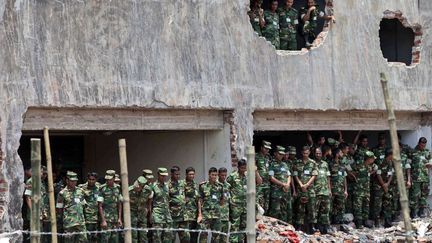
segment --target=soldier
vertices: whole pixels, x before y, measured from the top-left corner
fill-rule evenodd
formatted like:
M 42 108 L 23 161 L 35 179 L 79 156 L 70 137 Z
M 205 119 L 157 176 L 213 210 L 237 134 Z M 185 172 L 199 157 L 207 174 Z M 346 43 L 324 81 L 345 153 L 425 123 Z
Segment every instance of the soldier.
M 285 161 L 291 174 L 293 174 L 293 168 L 296 161 L 297 160 L 296 155 L 297 154 L 295 146 L 288 146 L 288 157 Z M 291 206 L 293 209 L 294 205 L 293 201 L 295 197 L 296 199 L 297 194 L 296 190 L 295 181 L 292 177 L 291 179 L 291 189 L 292 195 Z M 290 211 L 292 212 L 288 211 L 287 216 L 288 219 L 291 219 L 291 223 L 293 223 L 293 214 L 292 210 Z
M 345 212 L 345 206 L 346 202 L 345 201 L 348 195 L 347 182 L 346 178 L 347 174 L 345 165 L 342 160 L 344 155 L 341 149 L 337 148 L 338 149 L 333 150 L 333 160 L 330 164 L 331 183 L 332 205 L 332 223 L 337 224 L 342 224 L 343 216 Z M 348 146 L 344 143 L 341 147 L 346 150 Z
M 151 201 L 150 217 L 149 217 L 154 228 L 171 228 L 173 223 L 170 212 L 169 205 L 169 190 L 168 186 L 166 182 L 168 175 L 168 170 L 162 167 L 158 169 L 158 175 L 157 180 L 151 185 L 151 189 L 153 192 L 153 197 Z M 169 243 L 173 240 L 173 236 L 171 232 L 162 230 L 158 230 L 153 233 L 153 243 Z
M 308 48 L 312 46 L 311 42 L 312 43 L 316 37 L 315 31 L 316 31 L 318 17 L 322 18 L 326 20 L 331 20 L 334 22 L 335 20 L 334 16 L 329 16 L 325 15 L 325 13 L 321 11 L 319 11 L 319 7 L 316 3 L 315 0 L 307 0 L 307 5 L 300 10 L 301 15 L 300 15 L 303 22 L 303 35 L 306 43 L 306 47 Z
M 269 207 L 270 181 L 269 183 L 268 174 L 268 170 L 270 162 L 269 150 L 271 149 L 271 143 L 263 140 L 261 145 L 260 152 L 256 154 L 256 164 L 258 171 L 260 174 L 261 178 L 263 178 L 263 182 L 257 189 L 257 199 L 258 203 L 264 210 L 266 214 L 267 214 Z
M 331 162 L 333 158 L 332 157 L 332 148 L 328 145 L 323 145 L 320 150 L 320 155 L 321 153 L 320 159 L 324 160 L 328 163 L 330 163 Z M 330 138 L 328 139 L 334 141 L 335 141 L 334 139 Z M 316 162 L 318 163 L 317 159 Z M 317 151 L 315 150 L 314 150 L 315 152 Z M 316 157 L 315 158 L 316 160 Z
M 315 148 L 319 147 L 320 148 L 324 145 L 326 140 L 325 136 L 321 134 L 317 134 L 316 138 L 316 142 L 315 144 L 312 138 L 312 134 L 311 136 L 310 132 L 307 132 L 307 143 L 311 150 L 312 152 Z
M 223 167 L 221 167 L 218 171 L 218 182 L 223 185 L 224 199 L 224 203 L 221 207 L 221 231 L 225 233 L 228 233 L 229 229 L 229 224 L 230 216 L 229 212 L 230 202 L 230 184 L 226 181 L 227 175 L 227 169 Z M 220 237 L 220 242 L 227 242 L 227 238 L 226 236 Z
M 411 170 L 411 158 L 408 156 L 411 156 L 411 148 L 399 142 L 400 151 L 401 165 L 403 172 L 403 176 L 404 178 L 407 195 L 408 199 L 409 197 L 409 191 L 412 185 Z M 393 201 L 393 213 L 392 220 L 395 221 L 400 214 L 400 209 L 401 209 L 399 200 L 400 196 L 396 179 L 392 180 L 391 190 Z M 399 140 L 400 138 L 400 134 L 398 134 Z
M 251 9 L 248 13 L 250 20 L 250 22 L 255 32 L 260 36 L 262 35 L 262 33 L 261 29 L 265 26 L 264 15 L 264 11 L 261 7 L 261 0 L 252 0 L 251 5 Z
M 77 187 L 76 186 L 78 179 L 76 173 L 72 172 L 67 172 L 67 185 L 64 189 L 60 191 L 58 196 L 56 206 L 58 213 L 62 216 L 63 220 L 63 228 L 66 233 L 82 232 L 86 232 L 84 209 L 86 202 L 84 192 L 81 188 Z M 72 243 L 77 242 L 86 242 L 87 238 L 85 233 L 66 236 L 64 243 L 70 242 Z
M 302 159 L 297 160 L 294 166 L 293 173 L 297 186 L 297 194 L 298 194 L 296 206 L 297 206 L 297 215 L 296 224 L 297 228 L 302 227 L 304 231 L 311 232 L 316 232 L 315 224 L 317 223 L 316 214 L 316 196 L 313 184 L 318 174 L 317 166 L 316 162 L 309 158 L 310 151 L 308 146 L 304 146 L 302 149 Z M 307 228 L 305 224 L 305 217 L 308 219 L 306 219 L 310 224 L 310 228 Z
M 375 226 L 379 227 L 380 223 L 381 213 L 382 211 L 384 218 L 384 227 L 390 227 L 393 213 L 392 210 L 392 195 L 390 190 L 391 182 L 392 184 L 394 170 L 393 165 L 393 154 L 391 149 L 386 149 L 384 153 L 384 159 L 378 163 L 378 169 L 375 176 L 372 186 L 373 196 L 372 216 L 375 220 Z
M 49 200 L 47 190 L 47 186 L 46 182 L 47 176 L 47 169 L 45 166 L 41 166 L 41 170 L 40 175 L 41 175 L 40 196 L 40 224 L 42 232 L 50 232 L 50 227 Z M 30 177 L 25 184 L 25 189 L 24 196 L 27 207 L 27 217 L 30 222 L 31 211 L 32 199 L 32 177 Z M 41 242 L 51 242 L 51 236 L 45 235 L 41 237 Z
M 412 155 L 412 178 L 413 182 L 410 193 L 410 206 L 411 218 L 416 218 L 418 214 L 421 217 L 425 217 L 426 215 L 425 209 L 427 208 L 427 204 L 426 200 L 428 196 L 429 192 L 429 182 L 428 169 L 432 167 L 432 162 L 430 153 L 428 149 L 426 149 L 427 140 L 425 137 L 421 137 Z
M 386 143 L 385 133 L 379 133 L 378 136 L 378 144 L 373 150 L 373 151 L 375 155 L 379 161 L 383 161 L 385 157 Z
M 147 216 L 148 212 L 149 200 L 152 196 L 152 191 L 150 187 L 147 183 L 147 181 L 144 176 L 139 176 L 132 186 L 129 187 L 130 206 L 131 216 L 131 228 L 147 228 Z M 132 242 L 136 243 L 141 242 L 148 242 L 147 231 L 142 231 L 138 232 L 134 229 L 132 232 Z
M 97 183 L 97 179 L 98 175 L 94 172 L 90 172 L 87 176 L 87 182 L 78 186 L 83 190 L 84 194 L 84 198 L 86 202 L 84 209 L 85 222 L 87 231 L 98 231 L 98 204 L 97 200 L 99 193 L 99 189 L 100 185 Z M 88 240 L 92 242 L 96 242 L 98 238 L 96 233 L 92 233 L 87 236 Z
M 200 194 L 198 205 L 198 217 L 197 222 L 201 224 L 201 228 L 205 230 L 221 231 L 221 207 L 224 202 L 224 196 L 223 185 L 217 181 L 218 171 L 214 166 L 209 169 L 209 181 L 203 182 L 199 185 L 199 196 Z M 219 234 L 213 233 L 211 242 L 218 242 L 220 239 Z M 201 235 L 200 242 L 207 242 L 207 233 L 202 233 Z
M 331 193 L 331 186 L 329 166 L 327 162 L 322 159 L 321 149 L 317 148 L 315 150 L 315 155 L 317 166 L 318 171 L 318 175 L 314 183 L 314 187 L 317 199 L 316 203 L 317 213 L 317 218 L 318 228 L 321 233 L 327 234 L 330 223 L 330 202 L 332 194 Z
M 100 226 L 102 230 L 111 230 L 116 229 L 122 226 L 122 205 L 121 203 L 123 199 L 120 190 L 120 186 L 114 183 L 115 177 L 115 170 L 107 170 L 105 176 L 106 183 L 101 186 L 99 190 L 99 195 L 97 200 L 98 204 L 98 209 L 101 221 L 100 222 Z M 101 234 L 101 242 L 119 242 L 119 236 L 117 232 L 108 231 Z
M 298 20 L 298 14 L 297 10 L 292 7 L 294 0 L 286 0 L 285 5 L 281 8 L 278 9 L 280 29 L 280 50 L 297 50 L 297 40 L 296 40 Z
M 268 40 L 266 41 L 270 41 L 273 46 L 277 49 L 281 48 L 280 47 L 279 30 L 279 16 L 277 12 L 278 4 L 278 0 L 272 0 L 271 2 L 271 6 L 270 10 L 265 10 L 264 13 L 264 18 L 265 24 L 263 28 L 262 27 L 262 32 L 263 36 Z
M 168 183 L 169 195 L 169 204 L 171 217 L 173 221 L 173 227 L 176 228 L 188 229 L 189 227 L 186 222 L 184 218 L 185 204 L 185 190 L 184 192 L 185 182 L 180 179 L 180 168 L 177 166 L 173 166 L 171 169 L 171 178 Z M 190 242 L 190 236 L 189 232 L 178 231 L 179 238 L 181 243 Z M 175 232 L 173 236 L 175 239 Z
M 285 154 L 285 148 L 281 146 L 276 146 L 277 153 L 275 154 L 275 158 L 272 162 L 270 166 L 268 175 L 269 175 L 271 188 L 270 198 L 271 202 L 270 205 L 269 216 L 276 218 L 289 223 L 292 223 L 292 218 L 288 218 L 288 215 L 292 216 L 291 197 L 291 193 L 290 189 L 291 185 L 291 173 L 287 165 L 282 160 Z
M 369 151 L 366 151 L 363 156 L 364 160 L 362 161 L 357 161 L 353 168 L 355 185 L 354 186 L 353 207 L 354 217 L 355 223 L 357 228 L 361 228 L 364 226 L 369 227 L 373 227 L 367 223 L 368 215 L 369 217 L 370 195 L 370 178 L 371 174 L 375 173 L 377 168 L 373 163 L 376 158 L 373 152 Z
M 364 161 L 364 157 L 366 152 L 369 151 L 368 144 L 368 139 L 367 135 L 361 135 L 359 138 L 359 142 L 358 146 L 354 155 L 354 159 L 356 162 L 359 161 Z
M 343 153 L 342 162 L 345 165 L 347 173 L 347 182 L 348 196 L 346 200 L 346 212 L 349 213 L 353 213 L 353 195 L 354 191 L 355 177 L 352 171 L 352 167 L 354 167 L 355 162 L 354 157 L 356 150 L 356 145 L 354 144 L 346 144 L 346 148 L 345 146 L 340 147 Z
M 121 188 L 121 180 L 118 174 L 115 174 L 115 179 L 114 180 L 115 184 L 119 185 Z
M 184 220 L 189 224 L 189 229 L 194 230 L 198 229 L 197 228 L 198 203 L 199 194 L 198 193 L 198 184 L 194 181 L 195 175 L 195 170 L 193 167 L 189 167 L 186 169 L 185 188 L 185 205 Z M 196 243 L 198 234 L 195 231 L 190 233 L 191 242 Z
M 152 171 L 148 169 L 144 169 L 143 172 L 143 174 L 142 174 L 145 178 L 147 180 L 147 184 L 149 185 L 153 183 L 154 182 L 154 178 L 153 173 Z

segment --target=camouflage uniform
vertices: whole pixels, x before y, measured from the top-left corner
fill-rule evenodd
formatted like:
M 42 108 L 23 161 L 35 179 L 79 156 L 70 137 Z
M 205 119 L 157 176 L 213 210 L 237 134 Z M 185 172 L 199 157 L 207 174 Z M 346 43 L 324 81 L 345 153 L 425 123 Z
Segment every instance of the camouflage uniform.
M 400 204 L 399 199 L 400 201 L 400 196 L 396 178 L 392 179 L 391 187 L 390 191 L 391 190 L 393 202 L 392 201 L 393 213 L 393 218 L 396 218 L 400 213 Z M 408 179 L 408 171 L 411 170 L 411 160 L 406 152 L 408 150 L 401 149 L 400 158 L 401 156 L 401 165 L 403 173 L 404 180 L 406 187 L 406 191 L 408 199 L 409 197 L 409 189 L 406 183 Z
M 119 218 L 118 212 L 118 208 L 121 203 L 123 199 L 120 190 L 120 186 L 114 183 L 112 187 L 105 184 L 102 185 L 99 190 L 99 195 L 97 201 L 98 203 L 102 204 L 103 212 L 107 225 L 107 229 L 118 229 L 118 222 Z M 106 232 L 101 234 L 101 242 L 119 242 L 119 236 L 117 232 Z
M 228 233 L 230 225 L 230 200 L 231 196 L 230 191 L 230 184 L 226 181 L 224 182 L 219 182 L 223 185 L 224 199 L 224 203 L 221 207 L 221 231 L 225 233 Z M 221 236 L 220 238 L 220 242 L 227 242 L 227 238 L 225 236 Z
M 199 196 L 198 191 L 198 184 L 193 181 L 185 181 L 185 206 L 184 219 L 187 223 L 188 221 L 189 229 L 197 229 L 197 225 L 198 205 L 198 200 Z M 197 241 L 197 233 L 193 233 L 191 232 L 190 234 L 191 242 L 196 243 Z
M 298 14 L 297 10 L 292 7 L 288 9 L 284 6 L 284 7 L 278 9 L 280 29 L 280 49 L 283 50 L 296 50 L 297 48 L 297 40 L 296 40 L 298 20 Z
M 373 193 L 373 198 L 372 217 L 376 220 L 380 218 L 382 212 L 385 220 L 390 222 L 393 214 L 392 209 L 392 194 L 390 190 L 390 184 L 387 192 L 385 192 L 379 182 L 377 176 L 373 181 L 372 189 Z M 394 174 L 393 161 L 389 161 L 385 159 L 379 163 L 378 169 L 376 173 L 376 176 L 380 175 L 385 184 Z
M 262 31 L 263 36 L 268 40 L 266 41 L 270 41 L 273 46 L 277 49 L 281 48 L 280 47 L 279 30 L 279 16 L 277 12 L 274 13 L 268 10 L 265 10 L 264 13 L 265 26 Z
M 351 180 L 353 179 L 349 177 L 347 177 L 347 188 L 348 196 L 346 200 L 345 208 L 345 212 L 349 213 L 353 213 L 353 203 L 354 187 L 355 181 Z M 354 167 L 355 162 L 353 156 L 349 155 L 344 155 L 342 159 L 342 164 L 344 164 L 346 169 L 346 171 L 347 173 L 352 171 L 352 167 Z
M 200 184 L 199 189 L 200 200 L 202 201 L 202 217 L 201 228 L 207 230 L 221 231 L 221 204 L 223 201 L 223 185 L 218 182 L 217 181 L 213 184 L 207 181 Z M 212 234 L 212 238 L 211 242 L 217 242 L 221 239 L 218 234 Z M 207 242 L 207 233 L 201 233 L 200 242 Z
M 297 204 L 296 202 L 297 210 L 296 209 L 297 215 L 296 223 L 299 225 L 305 225 L 305 218 L 307 215 L 307 222 L 314 224 L 317 222 L 316 213 L 316 196 L 313 184 L 307 190 L 307 192 L 303 192 L 297 183 L 298 188 L 297 189 Z M 293 172 L 293 176 L 297 177 L 303 184 L 307 183 L 313 176 L 318 176 L 318 171 L 316 162 L 309 158 L 306 162 L 300 159 L 295 162 Z
M 315 31 L 317 27 L 318 16 L 323 12 L 319 12 L 319 7 L 320 6 L 316 5 L 316 9 L 312 11 L 311 11 L 309 20 L 304 22 L 302 29 L 303 31 L 303 35 L 304 35 L 307 42 L 312 43 L 316 37 Z M 304 7 L 300 9 L 300 15 L 302 19 L 306 14 L 308 10 L 309 9 Z
M 246 227 L 246 196 L 247 178 L 246 176 L 242 176 L 236 171 L 230 174 L 227 178 L 227 181 L 230 185 L 230 193 L 231 197 L 230 202 L 230 208 L 231 230 L 232 232 L 239 231 L 243 231 Z M 236 234 L 230 236 L 230 242 L 243 242 L 245 238 L 243 234 Z
M 272 183 L 270 187 L 271 188 L 270 199 L 271 200 L 270 205 L 269 216 L 276 218 L 289 223 L 292 223 L 292 218 L 288 218 L 288 214 L 293 215 L 288 211 L 292 211 L 291 193 L 290 189 L 286 192 L 278 185 Z M 291 173 L 286 163 L 279 161 L 278 162 L 275 158 L 272 162 L 269 169 L 269 176 L 273 177 L 278 180 L 284 183 L 287 183 Z
M 78 186 L 83 190 L 86 203 L 84 210 L 85 222 L 87 231 L 97 231 L 99 227 L 98 226 L 98 204 L 97 200 L 99 193 L 99 186 L 100 185 L 96 184 L 92 187 L 89 186 L 87 182 Z M 97 234 L 88 234 L 87 238 L 88 238 L 89 241 L 93 242 L 97 241 Z
M 260 36 L 262 36 L 262 33 L 259 18 L 259 10 L 261 9 L 256 9 L 254 10 L 250 10 L 248 14 L 249 14 L 250 22 L 255 32 Z
M 82 232 L 86 232 L 84 207 L 86 203 L 84 192 L 81 188 L 77 187 L 73 189 L 66 187 L 59 192 L 57 200 L 56 208 L 62 209 L 63 227 L 65 233 Z M 65 242 L 85 242 L 88 240 L 85 233 L 65 237 Z
M 262 184 L 257 187 L 257 199 L 258 203 L 264 210 L 266 215 L 269 209 L 269 204 L 270 184 L 268 175 L 269 163 L 269 156 L 266 156 L 261 153 L 257 153 L 256 156 L 256 163 L 257 169 L 263 181 Z
M 169 192 L 169 201 L 170 211 L 173 222 L 173 228 L 179 228 L 188 229 L 189 227 L 188 222 L 184 220 L 185 202 L 185 190 L 184 192 L 185 183 L 183 180 L 177 181 L 169 180 L 168 184 Z M 181 242 L 186 242 L 190 241 L 190 236 L 189 232 L 179 231 L 178 232 Z M 175 238 L 175 232 L 173 236 Z
M 345 211 L 345 183 L 347 174 L 345 165 L 343 161 L 335 162 L 337 161 L 333 161 L 330 165 L 331 186 L 332 186 L 331 190 L 333 198 L 332 203 L 332 217 L 334 223 L 339 224 L 342 222 Z
M 373 172 L 376 171 L 376 165 L 374 164 L 370 165 L 366 165 L 364 160 L 362 161 L 357 161 L 354 166 L 353 171 L 356 176 L 357 180 L 354 185 L 353 206 L 353 210 L 355 222 L 357 227 L 361 227 L 366 220 L 367 220 L 369 216 L 370 198 L 370 177 Z M 372 151 L 369 153 L 373 155 Z
M 317 199 L 316 204 L 317 202 L 317 215 L 318 221 L 317 219 L 318 224 L 323 225 L 330 225 L 330 194 L 331 192 L 329 186 L 329 179 L 330 175 L 329 166 L 327 162 L 323 160 L 317 161 L 317 162 L 318 175 L 314 183 L 314 188 L 316 195 Z
M 153 192 L 152 208 L 152 212 L 151 216 L 152 222 L 154 228 L 171 228 L 173 221 L 170 213 L 169 204 L 169 189 L 167 184 L 156 181 L 151 185 L 151 189 Z M 168 231 L 154 231 L 153 234 L 153 242 L 156 243 L 162 243 L 162 242 L 166 243 L 171 242 L 173 238 L 173 234 Z
M 131 228 L 147 228 L 147 217 L 148 213 L 147 204 L 148 200 L 152 197 L 152 192 L 149 185 L 146 184 L 147 180 L 142 176 L 140 176 L 133 185 L 129 187 L 130 208 L 131 214 Z M 132 242 L 148 242 L 147 231 L 140 231 L 138 232 L 134 230 L 132 233 Z M 136 190 L 135 188 L 140 187 L 138 186 L 143 186 L 142 190 Z
M 365 153 L 369 151 L 369 148 L 361 147 L 359 146 L 354 155 L 354 161 L 358 162 L 359 161 L 363 162 L 365 157 Z
M 431 157 L 430 153 L 428 149 L 420 150 L 417 146 L 412 155 L 412 181 L 413 179 L 412 187 L 410 191 L 410 209 L 413 214 L 417 214 L 417 210 L 421 209 L 420 210 L 420 214 L 424 213 L 424 209 L 427 208 L 427 198 L 429 194 L 429 180 L 428 169 L 425 164 L 431 163 Z

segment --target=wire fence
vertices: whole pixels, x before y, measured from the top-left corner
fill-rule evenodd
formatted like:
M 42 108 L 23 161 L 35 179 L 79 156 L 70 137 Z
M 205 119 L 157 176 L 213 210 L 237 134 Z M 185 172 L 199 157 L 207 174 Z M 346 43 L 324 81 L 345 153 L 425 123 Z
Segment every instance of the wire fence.
M 79 235 L 100 235 L 106 233 L 116 232 L 119 233 L 124 232 L 129 230 L 133 231 L 142 232 L 161 231 L 177 233 L 175 232 L 183 232 L 198 233 L 198 242 L 200 239 L 202 233 L 207 234 L 206 238 L 210 238 L 214 234 L 228 238 L 227 239 L 228 243 L 230 236 L 242 234 L 246 235 L 247 231 L 241 231 L 225 232 L 212 230 L 202 229 L 197 229 L 175 228 L 130 228 L 112 229 L 92 231 L 87 231 L 73 232 L 63 233 L 43 232 L 39 231 L 19 230 L 14 231 L 10 232 L 0 233 L 0 239 L 9 238 L 26 235 L 30 236 L 52 236 L 65 237 Z

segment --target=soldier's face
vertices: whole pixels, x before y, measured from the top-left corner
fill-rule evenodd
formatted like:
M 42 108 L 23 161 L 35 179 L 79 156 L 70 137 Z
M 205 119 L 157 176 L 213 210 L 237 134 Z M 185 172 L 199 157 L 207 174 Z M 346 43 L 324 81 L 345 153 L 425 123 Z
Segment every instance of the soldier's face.
M 77 183 L 77 181 L 75 180 L 67 180 L 67 186 L 70 188 L 75 188 Z
M 218 173 L 216 172 L 212 172 L 210 173 L 209 174 L 209 181 L 212 182 L 216 182 L 216 181 L 218 177 Z
M 343 154 L 348 154 L 349 150 L 349 147 L 346 147 L 342 149 L 341 152 Z
M 360 143 L 362 147 L 367 147 L 368 143 L 368 139 L 366 138 L 363 139 L 363 141 L 362 139 Z
M 279 161 L 281 161 L 284 156 L 285 155 L 279 154 L 281 153 L 276 153 L 276 159 Z
M 318 140 L 318 145 L 323 145 L 325 142 L 325 137 L 320 137 Z
M 286 1 L 286 5 L 288 8 L 292 7 L 293 4 L 293 0 L 288 0 Z
M 289 154 L 289 159 L 293 160 L 294 159 L 296 158 L 296 155 L 294 154 Z
M 227 176 L 227 172 L 220 172 L 218 176 L 219 177 L 219 181 L 221 182 L 225 182 Z
M 421 150 L 425 149 L 427 143 L 420 142 L 418 145 L 418 146 Z
M 109 186 L 113 186 L 114 184 L 114 178 L 112 179 L 108 179 L 106 180 L 106 184 Z
M 158 181 L 161 182 L 166 182 L 167 181 L 167 177 L 169 176 L 166 176 L 158 174 Z
M 378 141 L 379 145 L 383 146 L 383 144 L 384 146 L 386 142 L 385 138 L 380 138 Z
M 193 181 L 195 176 L 195 172 L 193 171 L 189 171 L 186 176 L 186 180 L 189 181 Z
M 315 152 L 315 156 L 317 160 L 320 160 L 322 156 L 322 153 L 320 149 L 316 149 Z
M 302 150 L 302 155 L 304 159 L 308 158 L 310 153 L 310 151 L 308 150 L 304 150 L 303 152 Z
M 89 176 L 87 180 L 89 186 L 94 186 L 96 182 L 96 177 L 92 176 Z
M 247 170 L 247 166 L 245 165 L 241 165 L 243 166 L 238 167 L 238 170 L 239 174 L 244 175 L 245 174 Z
M 269 149 L 266 148 L 262 146 L 261 149 L 262 154 L 267 155 L 269 153 Z
M 177 181 L 178 180 L 180 179 L 180 171 L 176 171 L 172 173 L 171 176 L 172 179 Z
M 373 158 L 367 158 L 366 160 L 366 164 L 370 165 L 371 164 L 373 163 L 375 159 Z
M 287 153 L 283 156 L 284 161 L 285 160 L 288 160 L 290 155 Z
M 310 7 L 314 5 L 315 5 L 315 1 L 313 0 L 308 0 L 308 6 Z
M 273 1 L 271 6 L 271 10 L 274 11 L 276 11 L 278 6 L 278 1 Z

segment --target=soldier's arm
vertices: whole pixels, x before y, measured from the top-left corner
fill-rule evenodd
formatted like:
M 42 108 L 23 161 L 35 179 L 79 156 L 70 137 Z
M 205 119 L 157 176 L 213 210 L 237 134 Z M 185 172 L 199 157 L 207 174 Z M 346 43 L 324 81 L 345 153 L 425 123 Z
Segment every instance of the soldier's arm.
M 57 198 L 56 205 L 56 207 L 58 215 L 60 215 L 61 218 L 63 214 L 64 202 L 62 194 L 59 194 Z
M 122 203 L 120 202 L 117 203 L 118 207 L 117 206 L 118 210 L 118 222 L 120 228 L 122 225 Z
M 264 16 L 263 11 L 264 10 L 260 8 L 259 13 L 259 23 L 261 28 L 264 28 L 265 24 Z
M 313 146 L 313 140 L 311 135 L 309 131 L 307 133 L 307 143 L 309 146 Z
M 312 185 L 315 180 L 317 176 L 315 175 L 314 174 L 304 186 L 306 186 L 306 188 L 308 188 Z
M 32 205 L 31 201 L 31 197 L 29 196 L 25 196 L 25 201 L 28 208 L 31 209 L 32 208 L 31 205 Z
M 263 180 L 262 179 L 262 178 L 259 173 L 257 169 L 256 168 L 255 166 L 255 176 L 256 184 L 257 186 L 261 185 Z
M 332 190 L 331 178 L 332 177 L 328 176 L 328 188 L 330 192 L 330 195 L 332 195 L 331 188 Z
M 345 176 L 344 181 L 344 193 L 346 199 L 348 196 L 348 195 L 347 180 Z
M 102 203 L 100 202 L 98 202 L 98 211 L 101 218 L 101 226 L 104 225 L 106 225 L 106 220 L 104 215 Z
M 300 179 L 299 180 L 298 176 L 294 176 L 294 180 L 298 183 L 300 187 L 303 187 L 304 186 Z
M 201 198 L 199 198 L 198 201 L 198 216 L 197 221 L 199 224 L 202 220 L 202 205 L 203 203 Z
M 358 142 L 360 135 L 362 131 L 363 130 L 359 130 L 353 141 L 353 143 L 355 146 Z
M 376 174 L 377 175 L 375 175 L 378 180 L 379 184 L 384 188 L 385 187 L 385 183 L 383 179 L 382 178 L 381 174 L 381 170 L 378 170 Z

